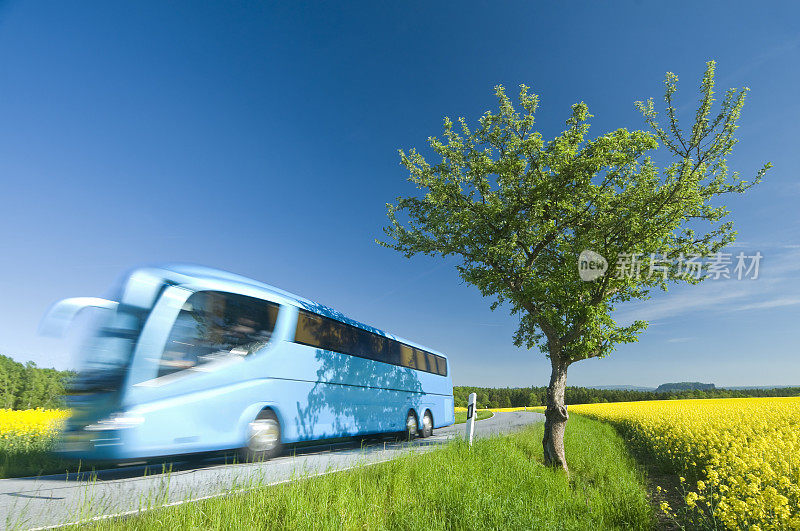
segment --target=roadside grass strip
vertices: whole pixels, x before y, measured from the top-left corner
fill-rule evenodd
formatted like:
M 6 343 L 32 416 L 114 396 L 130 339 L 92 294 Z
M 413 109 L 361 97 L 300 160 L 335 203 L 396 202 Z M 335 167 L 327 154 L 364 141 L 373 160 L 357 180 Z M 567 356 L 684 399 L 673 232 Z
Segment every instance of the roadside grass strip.
M 455 424 L 466 423 L 467 417 L 467 412 L 466 408 L 455 408 Z M 495 414 L 489 410 L 476 410 L 476 416 L 475 420 L 478 421 L 490 418 Z
M 454 440 L 438 449 L 425 452 L 416 450 L 389 461 L 316 476 L 301 473 L 296 480 L 270 486 L 255 482 L 244 489 L 240 486 L 222 495 L 120 518 L 95 521 L 90 525 L 95 529 L 304 529 L 308 528 L 365 529 L 529 529 L 534 528 L 583 529 L 650 529 L 654 521 L 653 511 L 648 502 L 643 478 L 626 449 L 624 442 L 611 426 L 578 416 L 567 428 L 566 443 L 572 469 L 570 477 L 542 465 L 542 427 L 540 423 L 512 434 L 477 440 L 472 448 L 461 440 Z

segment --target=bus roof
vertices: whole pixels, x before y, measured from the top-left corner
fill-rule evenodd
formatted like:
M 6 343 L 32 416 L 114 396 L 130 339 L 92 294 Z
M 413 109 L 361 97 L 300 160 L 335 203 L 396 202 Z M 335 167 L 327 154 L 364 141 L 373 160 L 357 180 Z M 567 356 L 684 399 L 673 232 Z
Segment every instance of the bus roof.
M 230 272 L 209 267 L 190 264 L 162 264 L 154 267 L 166 273 L 172 272 L 182 276 L 220 280 L 234 284 L 258 289 L 285 298 L 299 307 L 307 310 L 401 342 L 436 354 L 445 357 L 448 357 L 440 352 L 355 320 L 329 307 L 291 293 L 259 281 Z

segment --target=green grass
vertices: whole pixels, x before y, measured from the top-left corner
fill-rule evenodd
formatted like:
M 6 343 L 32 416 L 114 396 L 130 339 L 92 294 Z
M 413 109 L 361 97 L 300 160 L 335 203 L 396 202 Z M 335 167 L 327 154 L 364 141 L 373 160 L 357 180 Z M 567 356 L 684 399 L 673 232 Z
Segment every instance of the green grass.
M 492 417 L 492 412 L 488 410 L 476 410 L 476 421 L 486 419 Z M 455 423 L 466 423 L 466 419 L 467 411 L 455 411 Z
M 93 527 L 102 529 L 442 529 L 650 529 L 654 523 L 653 511 L 648 503 L 643 479 L 626 450 L 622 440 L 610 426 L 574 415 L 567 426 L 566 446 L 571 472 L 570 477 L 542 465 L 541 423 L 510 435 L 478 440 L 471 450 L 463 441 L 454 441 L 439 450 L 407 455 L 386 463 L 315 477 L 271 487 L 261 486 L 249 491 L 147 512 L 137 516 L 97 522 Z
M 52 436 L 42 436 L 32 441 L 27 438 L 21 441 L 5 440 L 5 444 L 0 445 L 0 478 L 35 476 L 47 474 L 63 473 L 67 470 L 71 471 L 76 468 L 76 464 L 56 457 L 52 452 L 55 445 L 56 438 Z

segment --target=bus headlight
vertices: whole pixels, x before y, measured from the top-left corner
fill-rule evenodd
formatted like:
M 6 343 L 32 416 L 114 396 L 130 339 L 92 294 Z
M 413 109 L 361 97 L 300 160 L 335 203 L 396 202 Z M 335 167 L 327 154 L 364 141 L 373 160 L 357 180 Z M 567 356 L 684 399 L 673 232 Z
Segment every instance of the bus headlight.
M 136 416 L 128 416 L 120 414 L 116 414 L 92 424 L 86 426 L 84 430 L 91 431 L 100 431 L 126 429 L 136 427 L 144 422 L 144 418 Z

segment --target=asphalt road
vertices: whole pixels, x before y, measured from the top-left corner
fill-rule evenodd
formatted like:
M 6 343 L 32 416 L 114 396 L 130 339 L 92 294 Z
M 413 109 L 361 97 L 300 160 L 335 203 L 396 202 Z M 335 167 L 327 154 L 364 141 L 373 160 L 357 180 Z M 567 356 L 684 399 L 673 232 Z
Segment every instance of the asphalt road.
M 199 463 L 173 463 L 171 471 L 163 473 L 160 467 L 131 466 L 97 472 L 96 478 L 85 475 L 58 475 L 0 480 L 0 529 L 37 528 L 84 521 L 100 517 L 130 514 L 151 508 L 210 497 L 245 489 L 254 484 L 278 484 L 305 475 L 316 475 L 385 461 L 410 451 L 428 451 L 455 437 L 464 437 L 465 424 L 436 429 L 432 437 L 410 443 L 378 438 L 298 449 L 290 454 L 261 463 L 247 464 L 226 464 L 223 458 L 209 459 Z M 496 413 L 492 418 L 476 422 L 476 438 L 510 432 L 535 422 L 544 421 L 543 415 L 531 412 Z

